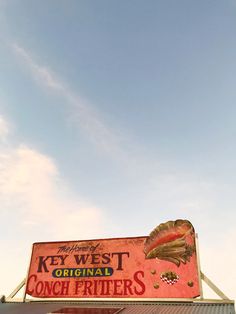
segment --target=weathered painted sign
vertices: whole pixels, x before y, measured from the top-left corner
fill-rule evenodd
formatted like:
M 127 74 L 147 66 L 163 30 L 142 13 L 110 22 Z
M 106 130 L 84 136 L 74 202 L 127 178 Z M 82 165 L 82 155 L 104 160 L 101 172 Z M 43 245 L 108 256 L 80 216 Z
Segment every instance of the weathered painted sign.
M 27 282 L 26 293 L 34 297 L 47 298 L 191 298 L 199 296 L 199 287 L 198 268 L 196 255 L 194 230 L 190 222 L 183 220 L 170 221 L 155 228 L 148 237 L 122 238 L 111 239 L 89 240 L 66 242 L 36 243 L 33 246 L 31 261 Z

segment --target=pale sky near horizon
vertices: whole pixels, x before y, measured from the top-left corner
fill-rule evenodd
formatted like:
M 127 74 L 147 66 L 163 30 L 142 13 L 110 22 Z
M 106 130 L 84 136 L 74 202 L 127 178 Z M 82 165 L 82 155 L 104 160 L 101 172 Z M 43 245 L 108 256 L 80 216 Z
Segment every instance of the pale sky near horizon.
M 0 267 L 0 294 L 9 294 L 26 275 L 32 243 L 40 241 L 73 240 L 96 238 L 146 235 L 157 225 L 168 220 L 180 218 L 191 220 L 199 236 L 202 269 L 229 298 L 236 298 L 236 255 L 235 251 L 236 187 L 236 148 L 235 144 L 236 132 L 236 1 L 232 0 L 166 0 L 130 1 L 54 0 L 49 1 L 23 0 L 0 0 L 0 231 L 1 258 Z

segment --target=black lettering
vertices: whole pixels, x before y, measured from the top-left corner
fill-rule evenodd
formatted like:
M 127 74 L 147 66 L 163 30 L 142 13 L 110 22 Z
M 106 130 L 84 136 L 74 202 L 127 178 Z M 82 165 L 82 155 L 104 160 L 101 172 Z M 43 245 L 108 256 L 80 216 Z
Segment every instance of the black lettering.
M 39 256 L 39 261 L 38 268 L 37 272 L 42 272 L 44 269 L 44 272 L 49 272 L 46 265 L 46 261 L 51 257 L 49 256 L 46 257 L 46 258 L 43 256 Z
M 112 253 L 112 257 L 116 255 L 117 255 L 118 259 L 117 271 L 118 270 L 123 270 L 122 265 L 123 267 L 123 255 L 125 255 L 129 257 L 129 252 L 118 252 L 116 253 Z
M 75 260 L 77 264 L 77 265 L 84 264 L 87 262 L 89 255 L 90 254 L 83 254 L 81 255 L 74 255 Z
M 110 253 L 106 253 L 102 254 L 102 263 L 105 264 L 109 264 L 111 260 L 110 255 Z
M 62 255 L 58 257 L 61 258 L 61 265 L 65 265 L 65 259 L 70 255 L 63 255 L 65 256 Z
M 100 258 L 100 254 L 91 254 L 91 264 L 99 264 L 100 263 L 99 256 Z

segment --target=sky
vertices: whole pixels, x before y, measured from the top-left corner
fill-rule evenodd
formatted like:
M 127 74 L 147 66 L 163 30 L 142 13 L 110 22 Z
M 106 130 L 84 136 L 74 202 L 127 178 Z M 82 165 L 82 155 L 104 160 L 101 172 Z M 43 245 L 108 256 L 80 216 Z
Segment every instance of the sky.
M 235 250 L 236 234 L 235 224 L 236 216 L 236 144 L 236 105 L 236 0 L 165 0 L 94 1 L 88 0 L 0 0 L 0 242 L 1 250 L 0 273 L 0 294 L 9 294 L 27 274 L 32 242 L 75 240 L 148 235 L 159 223 L 180 218 L 191 220 L 199 237 L 201 269 L 229 298 L 236 299 L 236 254 Z M 205 288 L 206 297 L 212 293 Z

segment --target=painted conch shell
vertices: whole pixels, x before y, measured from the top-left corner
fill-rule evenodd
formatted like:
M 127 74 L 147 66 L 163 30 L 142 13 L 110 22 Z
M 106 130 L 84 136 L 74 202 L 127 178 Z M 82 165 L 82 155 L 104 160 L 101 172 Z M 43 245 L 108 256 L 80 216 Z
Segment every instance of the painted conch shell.
M 149 236 L 145 241 L 144 246 L 144 252 L 147 259 L 157 258 L 163 260 L 171 262 L 178 266 L 180 266 L 181 263 L 186 264 L 186 262 L 190 261 L 190 258 L 195 250 L 195 244 L 194 240 L 189 244 L 186 240 L 186 236 L 194 234 L 194 229 L 191 223 L 187 220 L 179 220 L 174 221 L 170 221 L 161 224 L 154 229 Z

